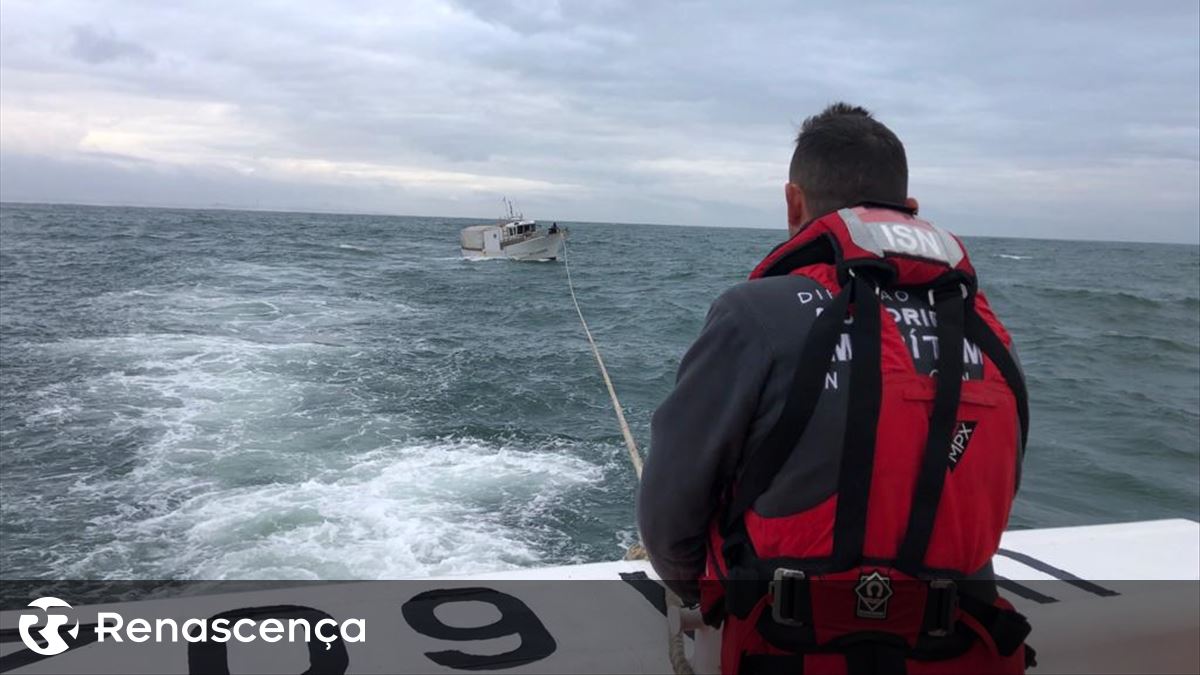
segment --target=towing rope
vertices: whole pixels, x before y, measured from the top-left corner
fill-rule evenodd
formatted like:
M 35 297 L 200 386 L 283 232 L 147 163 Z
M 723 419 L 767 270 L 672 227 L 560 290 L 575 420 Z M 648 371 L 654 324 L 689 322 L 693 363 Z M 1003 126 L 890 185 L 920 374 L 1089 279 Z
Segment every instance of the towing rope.
M 635 473 L 639 482 L 643 471 L 643 461 L 624 415 L 623 408 L 620 402 L 597 345 L 590 331 L 578 302 L 571 275 L 566 236 L 562 238 L 564 266 L 571 298 L 609 394 Z M 693 669 L 686 657 L 682 631 L 672 631 L 668 620 L 668 657 L 676 675 L 693 675 Z M 668 610 L 680 611 L 681 602 L 677 595 L 664 584 L 665 600 Z M 645 548 L 639 543 L 630 547 L 625 557 L 627 560 L 646 559 Z
M 584 317 L 577 299 L 572 280 L 567 249 L 567 240 L 563 236 L 563 257 L 567 280 L 571 298 L 609 394 L 627 449 L 637 477 L 640 482 L 643 469 L 643 461 L 628 425 L 614 387 L 597 346 Z

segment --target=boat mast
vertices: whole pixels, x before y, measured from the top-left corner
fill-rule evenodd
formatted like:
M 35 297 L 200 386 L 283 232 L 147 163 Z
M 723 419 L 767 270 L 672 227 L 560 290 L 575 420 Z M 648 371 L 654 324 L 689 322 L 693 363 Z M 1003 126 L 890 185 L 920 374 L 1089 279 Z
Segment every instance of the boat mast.
M 502 201 L 505 205 L 507 209 L 507 222 L 511 222 L 515 221 L 524 220 L 523 212 L 516 210 L 512 201 L 506 197 L 502 197 Z

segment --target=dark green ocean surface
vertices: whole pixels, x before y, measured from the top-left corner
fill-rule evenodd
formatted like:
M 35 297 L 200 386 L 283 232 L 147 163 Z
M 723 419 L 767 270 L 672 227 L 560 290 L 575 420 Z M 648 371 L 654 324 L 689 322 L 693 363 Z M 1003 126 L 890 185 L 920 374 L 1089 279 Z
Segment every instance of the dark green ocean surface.
M 604 388 L 571 306 L 561 263 L 465 262 L 458 255 L 457 234 L 471 220 L 5 204 L 0 211 L 0 576 L 7 578 L 394 578 L 616 559 L 633 539 L 633 477 Z M 1011 526 L 1023 528 L 1175 517 L 1200 518 L 1200 248 L 1189 246 L 999 239 L 967 239 L 984 288 L 1017 341 L 1031 391 L 1032 429 L 1023 483 Z M 575 285 L 640 443 L 647 443 L 650 414 L 671 387 L 678 359 L 700 329 L 709 302 L 748 271 L 781 238 L 781 231 L 569 223 Z

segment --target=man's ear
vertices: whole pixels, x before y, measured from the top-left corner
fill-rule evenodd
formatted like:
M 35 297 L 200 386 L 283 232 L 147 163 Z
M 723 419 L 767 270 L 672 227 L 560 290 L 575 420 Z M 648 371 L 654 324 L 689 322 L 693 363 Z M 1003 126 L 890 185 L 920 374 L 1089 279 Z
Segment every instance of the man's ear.
M 905 201 L 905 206 L 910 209 L 913 213 L 915 215 L 919 212 L 919 205 L 917 199 L 911 197 L 907 197 Z
M 789 236 L 795 236 L 807 220 L 806 199 L 803 189 L 794 183 L 788 182 L 785 186 L 785 198 L 787 205 L 787 217 Z

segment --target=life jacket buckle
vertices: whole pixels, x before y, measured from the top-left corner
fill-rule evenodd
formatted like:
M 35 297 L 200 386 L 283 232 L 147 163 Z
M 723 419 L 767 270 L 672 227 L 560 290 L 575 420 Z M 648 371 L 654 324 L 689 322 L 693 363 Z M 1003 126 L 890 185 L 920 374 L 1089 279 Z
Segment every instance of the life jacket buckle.
M 769 589 L 772 606 L 772 618 L 777 624 L 796 627 L 804 626 L 804 601 L 807 597 L 807 578 L 804 571 L 784 568 L 776 568 Z
M 954 632 L 959 604 L 957 586 L 953 580 L 945 579 L 938 579 L 930 582 L 927 602 L 932 605 L 932 614 L 926 613 L 932 620 L 930 629 L 925 632 L 932 637 L 947 637 Z
M 965 283 L 959 283 L 959 288 L 963 299 L 966 300 L 970 297 L 970 290 Z M 928 293 L 928 298 L 930 306 L 936 306 L 936 299 L 935 288 L 929 288 Z

